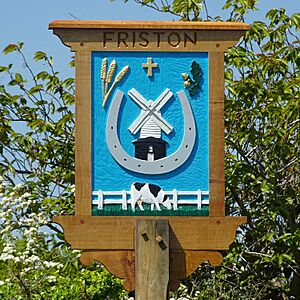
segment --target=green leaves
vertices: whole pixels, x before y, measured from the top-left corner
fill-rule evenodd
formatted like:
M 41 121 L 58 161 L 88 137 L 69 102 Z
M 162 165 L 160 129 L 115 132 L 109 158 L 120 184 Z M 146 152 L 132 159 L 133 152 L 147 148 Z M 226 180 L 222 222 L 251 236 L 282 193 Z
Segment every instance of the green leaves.
M 294 30 L 299 31 L 300 25 L 300 13 L 295 13 L 297 14 L 293 14 L 291 18 L 291 21 L 293 25 L 294 25 L 296 29 Z
M 223 5 L 223 9 L 231 10 L 230 13 L 230 19 L 227 21 L 244 21 L 244 19 L 245 15 L 251 11 L 257 10 L 256 5 L 258 2 L 258 0 L 227 0 L 224 6 Z
M 3 54 L 5 54 L 5 55 L 11 52 L 18 50 L 18 45 L 14 44 L 10 44 L 3 50 Z
M 31 96 L 39 92 L 43 89 L 43 85 L 41 84 L 34 86 L 28 91 L 28 96 Z
M 169 13 L 174 16 L 178 17 L 182 20 L 195 21 L 199 21 L 203 19 L 199 15 L 203 10 L 203 0 L 188 0 L 184 1 L 180 0 L 167 1 L 147 0 L 133 0 L 142 6 L 148 7 L 160 12 Z M 125 4 L 129 0 L 123 0 Z M 205 16 L 207 20 L 210 16 Z
M 299 48 L 297 44 L 297 38 L 293 33 L 300 28 L 292 17 L 287 16 L 284 9 L 272 9 L 267 15 L 270 23 L 254 22 L 251 29 L 238 47 L 229 50 L 225 58 L 226 64 L 226 100 L 225 104 L 226 120 L 226 177 L 227 205 L 232 213 L 247 215 L 249 222 L 244 232 L 239 253 L 245 260 L 245 264 L 254 269 L 248 273 L 242 273 L 245 278 L 244 284 L 252 288 L 251 281 L 255 281 L 256 286 L 260 285 L 263 292 L 254 298 L 262 299 L 269 293 L 275 293 L 271 280 L 275 280 L 282 286 L 275 292 L 280 294 L 282 298 L 289 297 L 295 293 L 290 290 L 287 277 L 281 274 L 293 274 L 293 266 L 300 264 L 298 259 L 299 234 L 294 234 L 299 222 L 300 203 L 297 199 L 297 178 L 299 174 L 299 169 L 296 165 L 295 156 L 299 149 L 297 139 L 299 135 L 299 127 L 295 128 L 295 123 L 299 124 L 300 87 L 299 89 Z M 240 261 L 237 265 L 244 265 Z
M 190 73 L 191 72 L 193 79 L 191 79 L 189 75 L 185 73 L 182 73 L 182 77 L 184 81 L 184 86 L 187 90 L 188 89 L 190 96 L 192 96 L 192 97 L 198 94 L 201 89 L 201 87 L 203 79 L 203 72 L 201 66 L 195 61 L 192 62 Z
M 193 77 L 194 82 L 198 85 L 199 85 L 201 80 L 202 80 L 203 76 L 203 72 L 199 64 L 195 61 L 193 61 L 191 67 L 191 71 L 190 71 Z
M 229 215 L 246 215 L 249 223 L 238 229 L 237 239 L 231 247 L 221 267 L 213 267 L 205 263 L 176 294 L 191 299 L 288 299 L 297 296 L 294 286 L 298 287 L 300 237 L 299 220 L 300 205 L 299 198 L 299 154 L 300 60 L 299 39 L 296 34 L 300 28 L 300 14 L 288 16 L 284 9 L 271 9 L 266 16 L 267 22 L 256 21 L 237 47 L 230 49 L 225 57 L 226 67 L 225 77 L 226 91 L 225 109 L 226 141 L 225 161 L 226 165 L 226 209 Z M 33 58 L 37 63 L 41 62 L 38 73 L 34 73 L 29 63 L 25 61 L 26 72 L 15 73 L 12 64 L 0 67 L 1 77 L 6 79 L 0 84 L 0 173 L 9 184 L 5 190 L 11 189 L 15 182 L 26 182 L 26 189 L 36 201 L 24 207 L 25 213 L 14 218 L 21 223 L 22 217 L 43 212 L 50 218 L 53 214 L 73 214 L 74 207 L 74 78 L 63 79 L 53 68 L 52 59 L 39 50 Z M 37 269 L 23 274 L 20 263 L 0 263 L 0 282 L 8 278 L 12 285 L 0 285 L 0 297 L 10 299 L 18 297 L 26 298 L 20 277 L 30 290 L 31 298 L 60 299 L 121 299 L 124 293 L 120 281 L 115 279 L 98 264 L 85 268 L 78 263 L 78 253 L 74 253 L 63 241 L 63 234 L 49 223 L 52 237 L 37 236 L 40 248 L 38 255 L 63 266 L 59 269 L 52 266 L 44 273 Z M 201 20 L 202 1 L 141 1 L 136 2 L 163 12 L 168 12 L 183 20 Z M 243 20 L 248 13 L 256 9 L 256 0 L 227 0 L 225 6 L 230 14 L 230 20 Z M 191 66 L 190 75 L 186 74 L 184 80 L 189 79 L 189 91 L 193 97 L 201 89 L 202 71 L 196 60 Z M 3 50 L 3 54 L 18 53 L 23 64 L 22 49 L 23 43 L 9 45 Z M 3 250 L 4 236 L 0 235 L 0 254 Z M 25 251 L 25 245 L 21 240 L 17 247 Z M 24 75 L 33 72 L 33 78 Z M 11 234 L 14 239 L 21 235 Z
M 37 61 L 41 60 L 45 60 L 47 57 L 46 53 L 45 53 L 41 51 L 37 51 L 34 56 L 34 60 Z
M 23 42 L 19 42 L 16 44 L 9 44 L 7 47 L 6 46 L 2 52 L 5 56 L 6 55 L 12 52 L 16 51 L 20 51 L 22 48 L 24 44 Z

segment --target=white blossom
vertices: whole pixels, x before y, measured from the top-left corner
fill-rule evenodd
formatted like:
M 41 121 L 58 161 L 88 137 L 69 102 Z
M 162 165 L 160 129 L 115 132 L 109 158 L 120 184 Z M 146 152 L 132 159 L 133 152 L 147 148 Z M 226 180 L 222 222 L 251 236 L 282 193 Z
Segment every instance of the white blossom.
M 0 232 L 3 243 L 3 248 L 0 254 L 0 261 L 5 262 L 9 262 L 8 266 L 18 264 L 19 274 L 23 280 L 33 280 L 28 278 L 28 274 L 32 273 L 35 269 L 44 272 L 45 276 L 40 277 L 44 280 L 54 281 L 55 277 L 47 276 L 47 272 L 51 269 L 60 270 L 64 266 L 59 262 L 47 261 L 41 254 L 42 253 L 41 248 L 46 246 L 40 243 L 44 241 L 44 238 L 51 237 L 50 233 L 45 232 L 42 227 L 48 223 L 50 219 L 44 211 L 35 212 L 31 211 L 29 214 L 26 209 L 37 200 L 28 198 L 32 196 L 28 191 L 22 194 L 23 185 L 19 184 L 14 187 L 13 191 L 5 190 L 5 186 L 0 177 L 0 189 L 2 193 L 0 200 Z M 21 247 L 19 250 L 18 243 L 19 239 L 25 242 L 25 249 Z
M 70 187 L 70 191 L 73 193 L 75 193 L 75 185 L 71 185 Z
M 20 197 L 25 198 L 27 198 L 33 195 L 29 194 L 31 193 L 26 192 Z
M 18 190 L 22 188 L 24 186 L 22 184 L 19 184 L 15 185 L 13 189 L 16 190 Z

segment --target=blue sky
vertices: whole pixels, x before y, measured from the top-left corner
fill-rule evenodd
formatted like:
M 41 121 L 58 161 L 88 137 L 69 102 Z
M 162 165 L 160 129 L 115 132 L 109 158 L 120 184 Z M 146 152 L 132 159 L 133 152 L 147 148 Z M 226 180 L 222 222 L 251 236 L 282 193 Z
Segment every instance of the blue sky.
M 48 25 L 52 20 L 65 19 L 74 20 L 73 15 L 83 20 L 174 20 L 173 16 L 166 14 L 158 13 L 153 10 L 142 7 L 130 0 L 125 5 L 122 0 L 53 0 L 49 1 L 37 0 L 0 0 L 0 9 L 2 13 L 0 20 L 0 51 L 8 44 L 23 41 L 25 44 L 25 54 L 31 59 L 36 51 L 44 51 L 54 57 L 55 67 L 65 76 L 73 76 L 73 70 L 68 69 L 67 64 L 71 55 L 69 49 L 62 44 L 57 37 L 52 34 L 48 29 Z M 266 12 L 273 7 L 285 7 L 289 13 L 299 12 L 299 0 L 260 0 L 259 11 L 252 14 L 248 21 L 250 23 L 255 19 L 263 19 Z M 226 0 L 207 0 L 209 14 L 214 16 L 219 15 L 227 16 L 227 12 L 222 12 L 221 8 L 224 4 Z M 0 55 L 0 65 L 6 65 L 9 63 L 14 63 L 15 56 L 6 56 Z

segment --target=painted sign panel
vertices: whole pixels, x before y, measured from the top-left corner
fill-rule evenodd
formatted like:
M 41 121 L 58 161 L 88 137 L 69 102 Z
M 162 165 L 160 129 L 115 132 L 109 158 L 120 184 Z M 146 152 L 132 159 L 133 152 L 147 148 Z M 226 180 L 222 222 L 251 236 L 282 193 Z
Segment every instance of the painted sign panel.
M 100 52 L 94 51 L 91 58 L 92 72 L 92 215 L 181 215 L 185 216 L 208 215 L 209 193 L 209 137 L 208 52 Z
M 76 249 L 82 249 L 80 261 L 88 266 L 95 261 L 102 262 L 112 273 L 121 278 L 126 278 L 124 285 L 127 290 L 135 290 L 135 258 L 137 231 L 137 221 L 142 219 L 157 220 L 168 220 L 170 228 L 170 290 L 175 290 L 180 279 L 190 275 L 203 261 L 209 261 L 214 265 L 219 265 L 222 261 L 220 250 L 228 249 L 233 240 L 238 226 L 246 221 L 246 217 L 225 216 L 224 135 L 224 52 L 233 47 L 250 26 L 246 24 L 230 22 L 148 22 L 123 21 L 54 21 L 49 26 L 65 45 L 75 52 L 76 84 L 75 202 L 75 216 L 54 216 L 54 221 L 63 227 L 66 240 Z

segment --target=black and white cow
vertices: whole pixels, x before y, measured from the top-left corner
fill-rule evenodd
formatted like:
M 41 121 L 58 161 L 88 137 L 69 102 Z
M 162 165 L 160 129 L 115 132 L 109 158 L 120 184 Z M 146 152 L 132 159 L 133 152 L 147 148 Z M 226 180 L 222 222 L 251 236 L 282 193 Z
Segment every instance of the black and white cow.
M 153 184 L 145 183 L 134 182 L 131 186 L 130 192 L 131 198 L 131 202 L 132 210 L 135 211 L 135 207 L 137 203 L 138 205 L 143 212 L 144 209 L 141 203 L 144 203 L 151 204 L 151 208 L 152 210 L 155 204 L 155 206 L 157 210 L 161 211 L 160 204 L 164 205 L 167 209 L 171 209 L 171 204 L 167 196 L 159 186 Z

